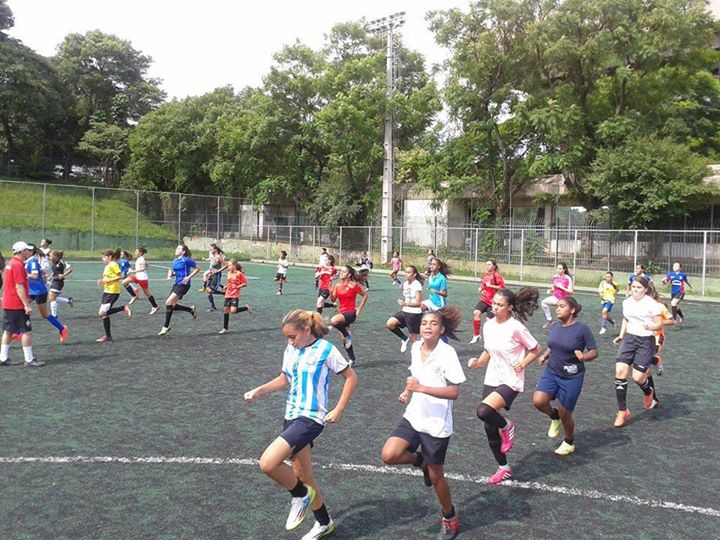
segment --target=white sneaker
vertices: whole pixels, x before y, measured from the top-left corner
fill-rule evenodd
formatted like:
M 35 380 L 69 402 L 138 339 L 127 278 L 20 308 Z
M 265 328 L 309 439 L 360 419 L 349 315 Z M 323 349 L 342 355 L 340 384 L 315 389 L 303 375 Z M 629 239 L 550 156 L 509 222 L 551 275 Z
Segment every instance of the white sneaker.
M 289 514 L 286 523 L 286 530 L 292 530 L 298 527 L 304 519 L 307 509 L 313 501 L 316 493 L 314 488 L 310 485 L 306 485 L 307 489 L 307 494 L 303 497 L 293 497 Z
M 400 352 L 403 353 L 407 351 L 408 345 L 410 341 L 409 338 L 404 340 L 403 340 L 401 345 Z
M 138 298 L 137 296 L 132 296 L 129 301 L 128 304 L 128 305 L 132 305 Z
M 160 336 L 167 334 L 170 330 L 170 327 L 162 327 L 159 333 L 157 334 Z
M 316 521 L 313 527 L 307 534 L 303 536 L 301 540 L 313 540 L 321 538 L 326 536 L 330 534 L 334 531 L 335 527 L 334 523 L 331 518 L 327 525 L 320 525 L 320 523 Z
M 149 315 L 153 315 L 157 313 L 159 309 L 159 307 L 154 307 L 150 310 Z
M 607 331 L 607 329 L 605 328 L 601 328 L 599 332 L 599 335 L 602 335 L 606 333 Z
M 481 340 L 481 336 L 479 335 L 474 335 L 469 343 L 470 344 L 474 344 Z
M 561 445 L 554 451 L 555 454 L 561 456 L 566 456 L 571 454 L 575 452 L 575 446 L 569 444 L 564 440 Z
M 224 334 L 228 333 L 228 330 L 224 328 L 222 329 L 217 333 L 221 335 Z

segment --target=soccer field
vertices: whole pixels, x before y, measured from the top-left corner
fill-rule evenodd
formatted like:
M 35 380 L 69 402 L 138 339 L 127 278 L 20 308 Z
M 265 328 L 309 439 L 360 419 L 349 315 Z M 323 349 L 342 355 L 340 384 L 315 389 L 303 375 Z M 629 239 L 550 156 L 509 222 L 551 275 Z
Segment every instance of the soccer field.
M 248 288 L 242 290 L 241 303 L 250 302 L 255 311 L 231 316 L 229 335 L 219 335 L 223 312 L 206 313 L 207 303 L 196 279 L 184 303 L 199 306 L 197 321 L 187 313 L 175 313 L 170 334 L 158 338 L 164 310 L 151 318 L 145 298 L 134 303 L 132 320 L 119 313 L 112 317 L 114 344 L 94 343 L 103 332 L 97 313 L 101 292 L 95 283 L 101 272 L 101 263 L 77 263 L 64 291 L 75 299 L 75 307 L 61 306 L 59 318 L 70 327 L 70 341 L 61 346 L 51 325 L 33 316 L 34 354 L 49 364 L 41 369 L 14 367 L 0 369 L 0 538 L 256 539 L 299 538 L 313 526 L 312 514 L 296 532 L 283 530 L 291 496 L 258 471 L 256 459 L 282 428 L 285 394 L 278 392 L 247 406 L 242 393 L 278 375 L 286 342 L 278 326 L 284 314 L 295 307 L 314 309 L 315 294 L 311 269 L 291 268 L 284 296 L 274 296 L 274 266 L 247 263 Z M 615 351 L 610 333 L 597 337 L 601 355 L 588 366 L 584 390 L 575 413 L 577 453 L 562 459 L 552 453 L 560 441 L 547 438 L 548 419 L 533 408 L 530 394 L 543 368 L 533 364 L 526 372 L 526 389 L 506 416 L 518 422 L 517 441 L 508 456 L 514 480 L 496 487 L 483 482 L 497 468 L 475 409 L 481 397 L 484 370 L 468 371 L 454 410 L 455 432 L 448 451 L 446 469 L 461 525 L 460 538 L 716 538 L 720 535 L 718 402 L 720 305 L 686 303 L 686 324 L 667 330 L 665 375 L 655 378 L 661 409 L 644 412 L 639 388 L 631 384 L 627 396 L 632 419 L 622 430 L 613 427 L 616 408 L 613 380 Z M 326 428 L 313 449 L 315 471 L 340 539 L 403 539 L 434 538 L 439 528 L 439 504 L 415 469 L 384 467 L 379 452 L 404 412 L 396 398 L 403 388 L 411 355 L 399 353 L 399 340 L 384 328 L 384 322 L 396 309 L 400 292 L 384 274 L 373 274 L 366 313 L 352 327 L 359 385 L 340 423 Z M 462 362 L 481 353 L 481 345 L 468 345 L 478 284 L 451 280 L 449 301 L 465 312 L 460 343 L 454 343 Z M 597 332 L 600 306 L 596 296 L 578 295 L 584 309 L 580 318 Z M 151 268 L 151 287 L 160 305 L 170 290 L 162 269 Z M 538 310 L 527 326 L 544 345 L 543 315 Z M 330 381 L 333 404 L 339 395 L 342 378 Z M 15 342 L 10 358 L 20 361 L 22 352 Z M 329 337 L 342 350 L 339 332 L 333 330 Z

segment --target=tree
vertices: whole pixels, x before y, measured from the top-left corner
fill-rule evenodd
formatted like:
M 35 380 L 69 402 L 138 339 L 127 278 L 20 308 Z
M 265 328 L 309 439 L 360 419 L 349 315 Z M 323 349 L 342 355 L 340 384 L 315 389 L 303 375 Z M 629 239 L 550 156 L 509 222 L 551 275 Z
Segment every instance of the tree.
M 14 17 L 12 11 L 8 5 L 6 0 L 0 0 L 0 40 L 5 36 L 2 31 L 10 29 L 14 26 Z
M 89 128 L 83 135 L 78 146 L 79 150 L 98 161 L 102 170 L 102 183 L 113 188 L 119 184 L 128 146 L 128 129 L 117 125 L 91 119 Z

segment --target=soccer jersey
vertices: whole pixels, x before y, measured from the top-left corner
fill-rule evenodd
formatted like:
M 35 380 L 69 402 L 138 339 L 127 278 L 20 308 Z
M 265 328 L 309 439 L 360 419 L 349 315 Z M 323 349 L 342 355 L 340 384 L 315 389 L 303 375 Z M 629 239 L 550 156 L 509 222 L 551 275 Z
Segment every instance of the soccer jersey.
M 412 376 L 418 379 L 420 385 L 438 388 L 446 387 L 450 385 L 463 383 L 466 379 L 455 349 L 442 341 L 438 342 L 434 350 L 423 361 L 421 354 L 422 340 L 414 343 L 411 349 L 411 363 L 409 370 Z M 414 392 L 403 415 L 416 431 L 428 434 L 437 438 L 446 438 L 453 434 L 453 400 L 434 397 L 420 392 Z
M 447 278 L 443 274 L 439 273 L 438 274 L 429 276 L 428 285 L 430 290 L 442 291 L 447 290 Z M 445 307 L 447 302 L 446 297 L 435 293 L 429 294 L 429 299 L 433 304 L 439 308 Z
M 306 417 L 322 425 L 328 410 L 330 372 L 339 373 L 347 368 L 349 364 L 334 345 L 323 339 L 318 339 L 313 343 L 299 350 L 290 344 L 286 347 L 283 358 L 282 372 L 287 378 L 290 386 L 286 403 L 285 420 L 291 420 L 301 417 Z
M 553 276 L 552 285 L 552 294 L 555 298 L 560 299 L 564 297 L 569 295 L 570 293 L 566 291 L 559 288 L 559 286 L 563 287 L 566 289 L 572 288 L 572 278 L 565 274 L 562 275 L 557 275 Z
M 24 306 L 17 293 L 16 284 L 22 284 L 27 298 L 29 295 L 29 290 L 28 279 L 25 265 L 20 257 L 14 256 L 6 263 L 3 274 L 3 281 L 2 308 L 6 310 L 23 310 Z
M 25 268 L 28 275 L 29 293 L 31 295 L 38 295 L 47 294 L 48 291 L 46 283 L 46 276 L 44 271 L 41 267 L 40 262 L 36 257 L 30 257 L 25 264 Z M 37 274 L 35 278 L 31 277 L 33 273 Z
M 397 273 L 400 269 L 402 262 L 400 258 L 395 257 L 393 258 L 392 258 L 390 262 L 392 271 Z
M 671 271 L 665 277 L 663 281 L 671 284 L 671 295 L 676 295 L 684 292 L 685 287 L 685 283 L 688 283 L 688 279 L 687 275 L 683 272 L 677 272 Z
M 136 270 L 135 274 L 136 279 L 143 281 L 148 281 L 149 277 L 147 270 L 147 264 L 144 256 L 141 255 L 136 259 L 135 264 L 135 270 Z
M 650 336 L 654 335 L 654 331 L 645 329 L 645 324 L 652 324 L 654 317 L 660 315 L 662 311 L 661 304 L 657 302 L 652 298 L 648 296 L 644 296 L 641 300 L 637 301 L 633 297 L 629 297 L 624 300 L 622 305 L 623 309 L 623 317 L 628 321 L 626 330 L 629 334 L 637 336 Z
M 337 274 L 337 270 L 333 267 L 325 267 L 320 269 L 319 282 L 319 289 L 325 289 L 329 290 L 332 282 L 333 277 Z
M 192 259 L 186 256 L 176 257 L 173 261 L 172 270 L 175 276 L 175 285 L 181 285 L 184 279 L 191 274 L 193 268 L 197 267 L 197 263 Z M 190 285 L 190 281 L 188 281 L 186 285 Z
M 584 323 L 577 321 L 573 324 L 565 327 L 560 324 L 553 324 L 550 329 L 547 340 L 547 345 L 551 351 L 547 368 L 562 378 L 571 378 L 583 374 L 585 370 L 585 365 L 575 357 L 574 350 L 584 351 L 598 348 L 592 332 Z
M 126 258 L 120 258 L 118 262 L 122 277 L 126 277 L 128 275 L 128 271 L 131 267 L 131 265 L 130 261 Z
M 603 280 L 599 283 L 598 292 L 601 298 L 601 303 L 609 302 L 611 303 L 615 303 L 616 293 L 619 292 L 619 288 L 617 284 L 613 282 L 609 283 Z
M 227 277 L 227 282 L 225 290 L 225 298 L 239 298 L 240 288 L 248 282 L 244 274 L 241 272 L 230 271 Z
M 422 285 L 416 278 L 412 282 L 406 281 L 402 284 L 403 294 L 404 301 L 408 303 L 415 303 L 416 299 L 416 294 L 418 291 L 422 292 Z M 418 314 L 422 313 L 421 307 L 413 307 L 403 306 L 401 311 L 408 313 L 413 313 Z
M 287 259 L 283 259 L 281 258 L 279 259 L 278 260 L 277 273 L 279 274 L 286 275 L 288 269 L 289 263 Z
M 482 279 L 482 286 L 481 299 L 486 305 L 491 305 L 497 289 L 487 286 L 492 285 L 502 288 L 506 286 L 502 275 L 496 272 L 486 272 Z
M 512 317 L 503 323 L 498 323 L 496 317 L 489 320 L 482 326 L 485 349 L 490 355 L 490 360 L 487 367 L 484 383 L 485 385 L 494 386 L 506 385 L 519 392 L 524 390 L 524 369 L 519 374 L 514 371 L 513 364 L 520 362 L 524 359 L 527 350 L 532 350 L 537 346 L 537 342 L 526 327 L 518 320 Z
M 348 283 L 338 283 L 335 288 L 335 295 L 339 301 L 339 309 L 340 313 L 351 313 L 356 311 L 356 300 L 357 296 L 362 289 L 360 285 L 352 281 Z
M 649 283 L 652 279 L 650 275 L 646 273 L 636 274 L 637 273 L 633 273 L 629 275 L 628 283 L 630 284 L 638 277 L 642 277 L 646 279 Z
M 119 264 L 115 261 L 111 261 L 104 268 L 102 276 L 105 281 L 104 286 L 104 292 L 110 294 L 120 294 L 120 281 L 115 279 L 122 276 Z M 116 280 L 114 281 L 108 282 L 108 280 Z

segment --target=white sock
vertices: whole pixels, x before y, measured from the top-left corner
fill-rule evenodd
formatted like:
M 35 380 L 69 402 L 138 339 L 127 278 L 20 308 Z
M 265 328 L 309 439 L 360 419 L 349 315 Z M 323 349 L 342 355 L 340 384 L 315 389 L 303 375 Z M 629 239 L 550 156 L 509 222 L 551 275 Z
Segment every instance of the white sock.
M 69 300 L 67 298 L 63 297 L 57 297 L 56 300 L 57 303 L 64 304 L 69 304 Z
M 32 346 L 23 346 L 23 351 L 25 362 L 29 362 L 33 360 L 34 359 L 32 350 Z
M 0 361 L 6 362 L 9 358 L 9 354 L 10 344 L 2 344 L 0 347 Z
M 57 301 L 51 301 L 50 303 L 50 307 L 52 316 L 57 317 Z
M 510 466 L 506 464 L 507 465 L 499 465 L 499 468 L 505 470 L 510 470 Z

